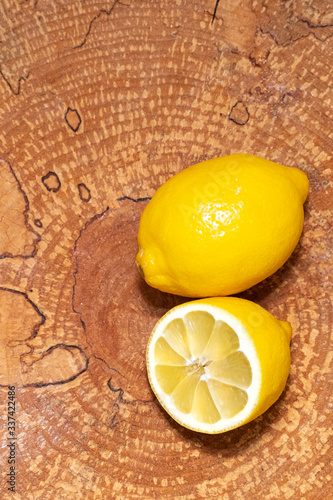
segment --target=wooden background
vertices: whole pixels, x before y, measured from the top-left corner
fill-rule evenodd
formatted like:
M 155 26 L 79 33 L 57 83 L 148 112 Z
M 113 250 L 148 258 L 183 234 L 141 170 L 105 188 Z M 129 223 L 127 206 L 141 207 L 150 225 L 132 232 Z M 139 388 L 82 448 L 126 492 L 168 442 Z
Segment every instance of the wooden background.
M 331 0 L 206 0 L 55 0 L 0 0 L 0 329 L 1 438 L 2 454 L 1 498 L 26 500 L 95 499 L 307 499 L 332 499 L 332 307 L 332 258 L 333 10 Z M 262 416 L 242 428 L 217 436 L 206 436 L 183 429 L 166 415 L 154 398 L 146 379 L 145 346 L 153 325 L 169 308 L 183 300 L 148 288 L 135 270 L 136 238 L 140 214 L 157 187 L 176 172 L 198 161 L 241 151 L 302 169 L 308 175 L 312 189 L 306 204 L 304 233 L 294 254 L 278 273 L 240 296 L 254 300 L 293 325 L 292 368 L 286 389 L 278 402 Z M 8 384 L 15 384 L 17 395 L 17 493 L 7 492 L 7 425 L 6 402 Z

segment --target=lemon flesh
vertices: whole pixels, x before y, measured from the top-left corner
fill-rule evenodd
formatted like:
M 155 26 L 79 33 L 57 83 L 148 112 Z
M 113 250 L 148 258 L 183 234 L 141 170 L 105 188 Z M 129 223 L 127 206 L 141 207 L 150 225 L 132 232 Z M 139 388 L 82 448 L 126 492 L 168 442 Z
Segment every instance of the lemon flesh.
M 139 250 L 136 259 L 137 265 L 148 284 L 163 291 L 189 297 L 202 297 L 230 295 L 243 291 L 271 275 L 284 264 L 293 251 L 300 237 L 303 226 L 303 204 L 307 196 L 309 185 L 306 175 L 298 169 L 283 166 L 251 155 L 230 155 L 194 165 L 175 175 L 159 188 L 142 214 L 138 236 Z
M 217 433 L 226 431 L 248 422 L 262 413 L 279 397 L 285 385 L 290 367 L 289 343 L 291 332 L 289 323 L 279 321 L 259 306 L 243 299 L 227 297 L 194 301 L 174 308 L 161 319 L 154 328 L 147 347 L 147 367 L 150 384 L 161 404 L 172 417 L 182 425 L 193 430 L 209 433 Z

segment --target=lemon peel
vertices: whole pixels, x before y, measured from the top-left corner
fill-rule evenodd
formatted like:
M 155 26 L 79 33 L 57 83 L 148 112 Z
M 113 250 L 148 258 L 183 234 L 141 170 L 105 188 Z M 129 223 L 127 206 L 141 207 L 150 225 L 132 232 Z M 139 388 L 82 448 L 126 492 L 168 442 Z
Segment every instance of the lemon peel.
M 299 169 L 284 166 L 252 155 L 238 154 L 210 160 L 194 165 L 178 173 L 161 186 L 146 207 L 141 217 L 138 238 L 139 249 L 136 259 L 137 264 L 148 284 L 163 291 L 189 297 L 202 297 L 231 295 L 247 289 L 276 272 L 288 259 L 296 246 L 303 228 L 303 204 L 307 196 L 309 185 L 306 175 Z

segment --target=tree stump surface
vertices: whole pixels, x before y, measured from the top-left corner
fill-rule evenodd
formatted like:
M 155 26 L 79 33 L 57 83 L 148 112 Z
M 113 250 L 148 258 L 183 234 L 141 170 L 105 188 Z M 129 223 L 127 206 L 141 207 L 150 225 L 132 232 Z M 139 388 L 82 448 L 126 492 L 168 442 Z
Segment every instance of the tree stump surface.
M 332 190 L 333 10 L 330 0 L 251 1 L 119 0 L 25 0 L 18 2 L 3 0 L 0 6 L 0 178 L 0 353 L 2 477 L 0 498 L 29 500 L 92 499 L 298 499 L 332 499 L 332 305 Z M 305 171 L 312 187 L 305 208 L 304 232 L 293 255 L 278 273 L 239 296 L 253 300 L 293 326 L 291 374 L 281 398 L 261 417 L 239 429 L 215 436 L 194 433 L 179 426 L 160 408 L 148 384 L 145 363 L 146 342 L 155 323 L 167 310 L 186 299 L 162 293 L 147 286 L 136 271 L 134 260 L 137 249 L 136 238 L 141 212 L 156 189 L 174 173 L 202 160 L 233 153 L 247 152 Z M 8 492 L 7 403 L 8 385 L 16 387 L 16 493 Z

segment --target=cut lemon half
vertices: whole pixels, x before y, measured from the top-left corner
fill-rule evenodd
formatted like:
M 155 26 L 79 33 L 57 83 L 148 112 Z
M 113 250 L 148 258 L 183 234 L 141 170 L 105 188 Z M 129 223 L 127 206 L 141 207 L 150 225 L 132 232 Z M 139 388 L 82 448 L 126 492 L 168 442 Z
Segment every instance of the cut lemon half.
M 147 367 L 149 382 L 158 400 L 171 417 L 183 426 L 195 431 L 207 433 L 221 433 L 238 427 L 254 419 L 268 409 L 278 398 L 284 389 L 290 369 L 290 350 L 291 328 L 288 322 L 278 320 L 260 306 L 247 300 L 233 297 L 225 297 L 192 301 L 175 307 L 159 320 L 150 337 L 147 348 Z

